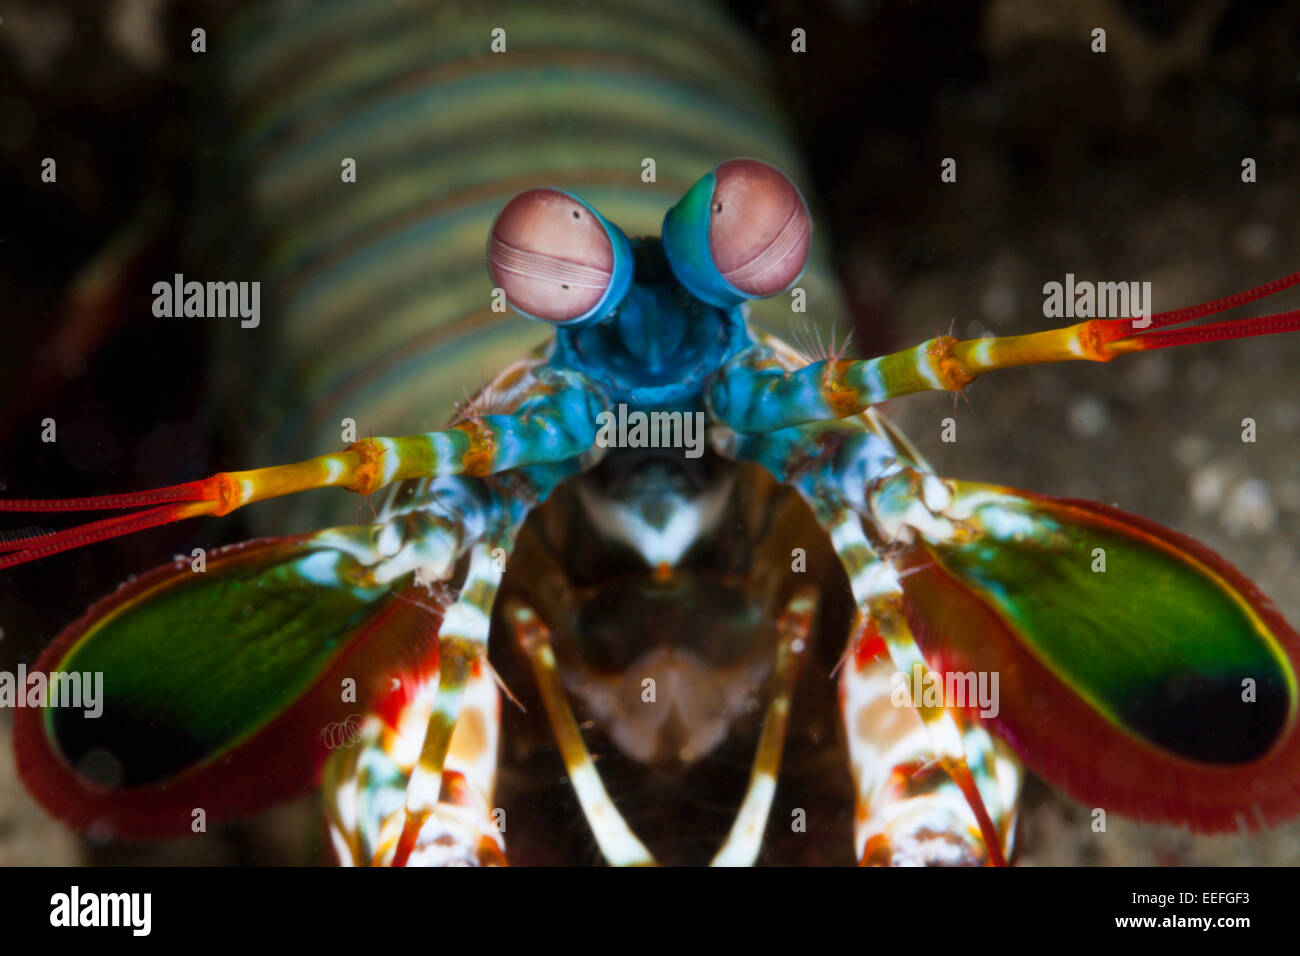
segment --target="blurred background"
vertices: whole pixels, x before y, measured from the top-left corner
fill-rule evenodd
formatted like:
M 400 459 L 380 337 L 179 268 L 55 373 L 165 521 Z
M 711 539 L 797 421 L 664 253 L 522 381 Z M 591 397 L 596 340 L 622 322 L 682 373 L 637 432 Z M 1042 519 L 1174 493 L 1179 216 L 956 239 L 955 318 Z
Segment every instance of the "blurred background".
M 854 317 L 853 355 L 873 355 L 952 330 L 960 337 L 1027 332 L 1044 327 L 1042 286 L 1071 272 L 1083 280 L 1151 280 L 1158 311 L 1225 295 L 1300 269 L 1300 70 L 1295 55 L 1300 3 L 974 0 L 928 3 L 825 1 L 733 3 L 731 12 L 769 59 L 767 70 L 806 158 L 820 210 L 818 241 L 827 241 Z M 186 242 L 184 211 L 220 144 L 203 65 L 188 53 L 190 28 L 220 22 L 230 4 L 195 0 L 9 0 L 0 6 L 0 234 L 0 494 L 45 497 L 154 486 L 247 464 L 200 415 L 212 344 L 202 323 L 176 324 L 162 348 L 145 300 L 129 304 L 126 321 L 96 343 L 60 338 L 69 290 L 87 261 L 113 241 L 129 249 L 135 230 L 163 235 L 160 251 Z M 944 395 L 913 395 L 887 409 L 941 474 L 1111 502 L 1208 543 L 1256 582 L 1292 622 L 1300 621 L 1300 342 L 1295 336 L 1205 346 L 1135 357 L 1106 366 L 1055 366 L 990 375 L 967 389 L 965 403 Z M 7 713 L 0 716 L 0 864 L 90 862 L 265 863 L 325 860 L 312 799 L 182 843 L 151 846 L 92 845 L 68 833 L 30 801 L 13 774 Z M 1300 826 L 1248 837 L 1195 837 L 1180 830 L 1111 820 L 1106 834 L 1092 834 L 1088 811 L 1031 779 L 1020 834 L 1024 864 L 1291 864 L 1300 858 Z M 0 669 L 31 660 L 59 629 L 127 574 L 189 547 L 186 528 L 151 532 L 0 575 Z M 96 440 L 40 443 L 39 420 Z M 59 187 L 39 183 L 40 163 L 57 145 Z M 808 54 L 790 55 L 791 29 L 807 30 Z M 957 183 L 939 181 L 944 157 L 957 158 Z M 1090 52 L 1091 30 L 1107 32 L 1107 53 Z M 1257 443 L 1241 443 L 1241 421 L 1257 421 Z M 957 442 L 939 441 L 946 417 L 957 419 Z M 1256 160 L 1258 182 L 1241 182 L 1245 157 Z M 1294 307 L 1298 297 L 1284 295 L 1261 312 Z M 83 303 L 97 287 L 81 273 Z M 232 520 L 223 540 L 243 536 Z

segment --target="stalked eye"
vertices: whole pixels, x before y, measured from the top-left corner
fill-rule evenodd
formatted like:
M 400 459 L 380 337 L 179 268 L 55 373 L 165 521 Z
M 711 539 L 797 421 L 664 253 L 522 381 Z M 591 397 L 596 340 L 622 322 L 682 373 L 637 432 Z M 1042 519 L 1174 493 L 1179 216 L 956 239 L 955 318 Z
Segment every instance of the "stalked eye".
M 811 235 L 811 218 L 802 196 L 790 180 L 776 168 L 754 159 L 737 159 L 723 163 L 697 182 L 666 216 L 663 229 L 664 248 L 675 275 L 697 297 L 718 306 L 732 306 L 745 299 L 767 297 L 779 293 L 796 281 L 807 264 Z
M 709 228 L 709 243 L 714 263 L 724 279 L 741 291 L 753 296 L 766 297 L 781 291 L 794 282 L 803 269 L 807 256 L 811 233 L 811 220 L 802 197 L 796 187 L 778 170 L 757 161 L 741 159 L 727 162 L 717 168 Z
M 577 324 L 604 317 L 618 304 L 631 281 L 631 253 L 625 236 L 579 198 L 558 189 L 533 189 L 516 196 L 504 207 L 493 225 L 488 251 L 489 268 L 494 284 L 504 290 L 508 304 L 527 317 L 559 324 Z

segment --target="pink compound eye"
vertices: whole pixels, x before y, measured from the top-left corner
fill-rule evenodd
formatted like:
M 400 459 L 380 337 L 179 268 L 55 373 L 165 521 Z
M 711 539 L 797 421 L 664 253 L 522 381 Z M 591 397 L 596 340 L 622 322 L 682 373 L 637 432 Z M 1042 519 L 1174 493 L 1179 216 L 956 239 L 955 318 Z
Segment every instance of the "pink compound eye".
M 489 247 L 489 267 L 494 283 L 504 290 L 508 302 L 524 314 L 551 322 L 566 322 L 588 313 L 598 304 L 611 284 L 615 263 L 614 250 L 604 226 L 588 208 L 574 198 L 554 189 L 534 189 L 517 195 L 504 208 L 493 225 Z
M 709 246 L 714 265 L 725 280 L 736 289 L 750 296 L 769 296 L 781 291 L 797 279 L 806 264 L 811 234 L 811 220 L 806 206 L 797 188 L 779 170 L 755 160 L 738 159 L 722 163 L 715 171 L 716 179 L 709 219 Z

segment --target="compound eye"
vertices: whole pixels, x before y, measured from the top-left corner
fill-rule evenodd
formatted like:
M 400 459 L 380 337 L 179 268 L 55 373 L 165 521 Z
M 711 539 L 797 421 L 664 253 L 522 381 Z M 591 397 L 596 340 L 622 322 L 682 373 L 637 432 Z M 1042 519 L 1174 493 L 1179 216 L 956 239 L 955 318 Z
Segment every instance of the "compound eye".
M 696 183 L 666 215 L 663 230 L 664 248 L 675 275 L 695 296 L 716 306 L 729 307 L 747 299 L 766 298 L 781 292 L 796 281 L 808 263 L 811 235 L 811 218 L 800 192 L 782 172 L 767 164 L 753 159 L 736 159 L 721 164 Z
M 591 318 L 609 297 L 620 264 L 614 243 L 623 237 L 580 199 L 556 189 L 533 189 L 516 196 L 505 206 L 493 225 L 488 253 L 489 269 L 495 285 L 504 290 L 509 305 L 529 317 L 560 324 Z
M 749 296 L 766 297 L 782 291 L 799 277 L 807 261 L 811 232 L 811 220 L 805 203 L 797 188 L 776 168 L 753 160 L 739 159 L 724 163 L 715 170 L 717 181 L 712 201 L 709 232 L 709 246 L 715 266 L 729 284 Z

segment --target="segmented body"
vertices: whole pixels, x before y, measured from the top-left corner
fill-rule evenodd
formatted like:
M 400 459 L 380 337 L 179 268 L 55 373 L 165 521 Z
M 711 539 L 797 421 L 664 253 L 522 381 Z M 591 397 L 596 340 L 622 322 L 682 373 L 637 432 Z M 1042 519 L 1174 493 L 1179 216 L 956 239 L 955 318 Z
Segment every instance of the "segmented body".
M 352 418 L 359 434 L 401 434 L 437 427 L 491 376 L 543 341 L 548 333 L 494 308 L 484 262 L 485 235 L 501 206 L 520 189 L 541 185 L 573 188 L 632 235 L 656 235 L 665 211 L 700 174 L 723 157 L 753 155 L 773 163 L 801 181 L 803 167 L 764 84 L 762 62 L 751 41 L 708 5 L 623 0 L 590 4 L 442 3 L 265 5 L 249 11 L 230 36 L 239 39 L 228 76 L 238 133 L 233 154 L 248 186 L 267 288 L 267 319 L 261 329 L 232 335 L 233 355 L 266 359 L 253 376 L 270 414 L 253 419 L 251 450 L 260 457 L 298 457 L 337 444 L 342 420 Z M 829 340 L 834 327 L 844 336 L 844 310 L 821 243 L 800 285 L 807 295 L 805 313 L 794 314 L 785 298 L 755 304 L 753 320 L 780 335 L 800 327 Z M 275 517 L 277 531 L 321 519 L 321 502 L 292 503 Z M 462 767 L 456 751 L 448 759 L 473 782 L 486 808 L 493 785 L 488 760 Z M 640 502 L 698 519 L 699 504 L 663 489 L 650 500 Z M 482 726 L 498 727 L 497 703 L 479 675 L 469 706 L 484 707 Z M 873 706 L 849 666 L 843 684 L 856 712 Z M 862 769 L 860 787 L 884 787 L 889 773 Z M 587 494 L 608 516 L 617 505 L 598 489 Z M 356 160 L 356 182 L 342 183 L 342 160 Z M 873 733 L 874 721 L 855 718 L 850 736 Z M 761 691 L 770 659 L 748 685 Z M 708 520 L 695 520 L 697 534 L 710 532 Z M 907 747 L 895 762 L 920 759 Z M 491 52 L 497 28 L 505 52 Z M 674 544 L 683 553 L 696 542 Z
M 128 532 L 322 487 L 389 493 L 374 519 L 267 539 L 215 551 L 202 568 L 177 559 L 108 596 L 58 636 L 37 665 L 113 675 L 104 724 L 24 711 L 14 722 L 18 765 L 30 789 L 73 825 L 142 836 L 176 833 L 200 799 L 219 817 L 245 813 L 323 780 L 332 842 L 346 864 L 481 863 L 599 856 L 611 864 L 851 860 L 867 863 L 1001 863 L 1010 859 L 1022 771 L 1010 748 L 1068 791 L 1127 815 L 1220 831 L 1283 820 L 1300 810 L 1292 767 L 1300 753 L 1300 637 L 1245 577 L 1197 542 L 1105 505 L 938 477 L 872 406 L 922 390 L 957 391 L 990 370 L 1300 330 L 1300 310 L 1175 330 L 1169 328 L 1300 284 L 1300 272 L 1202 306 L 1011 336 L 960 341 L 947 336 L 864 361 L 800 352 L 760 329 L 747 304 L 764 298 L 777 310 L 807 261 L 813 219 L 795 184 L 768 162 L 718 155 L 750 148 L 723 141 L 658 226 L 635 218 L 665 166 L 655 156 L 654 178 L 570 168 L 565 123 L 595 103 L 597 120 L 627 75 L 587 8 L 564 30 L 509 7 L 504 28 L 453 17 L 441 26 L 463 44 L 473 26 L 504 47 L 421 65 L 422 8 L 391 7 L 371 24 L 350 5 L 326 3 L 301 19 L 253 19 L 246 77 L 274 83 L 263 109 L 248 88 L 242 155 L 264 214 L 273 291 L 263 347 L 243 346 L 287 368 L 278 385 L 289 440 L 357 428 L 344 450 L 143 492 L 76 499 L 3 499 L 0 511 L 128 510 L 125 514 L 1 546 L 0 569 Z M 541 168 L 501 183 L 520 169 L 489 149 L 479 163 L 422 166 L 425 140 L 460 156 L 465 123 L 499 112 L 533 133 Z M 643 94 L 675 116 L 676 33 L 662 44 L 636 36 L 645 84 L 614 98 L 625 105 Z M 356 168 L 389 162 L 392 188 L 333 180 L 333 147 L 363 134 L 385 150 Z M 514 344 L 495 378 L 434 431 L 451 407 L 435 405 L 468 359 L 494 360 L 499 335 Z M 686 83 L 691 109 L 725 131 L 737 101 Z M 613 4 L 609 22 L 696 29 L 694 18 Z M 489 307 L 499 290 L 519 314 L 555 330 L 540 348 Z M 471 297 L 469 219 L 482 215 L 475 237 L 496 288 Z M 404 72 L 361 53 L 382 38 L 414 59 Z M 176 748 L 143 749 L 139 729 L 161 725 L 177 733 Z M 496 686 L 519 688 L 527 710 L 503 709 Z M 826 289 L 804 299 L 822 321 L 833 317 Z M 560 852 L 567 820 L 586 836 L 576 852 Z M 582 195 L 535 183 L 582 175 Z M 729 48 L 713 26 L 699 56 Z M 178 628 L 205 652 L 199 657 L 170 640 Z M 544 715 L 554 742 L 529 743 Z M 327 185 L 338 207 L 304 198 Z

